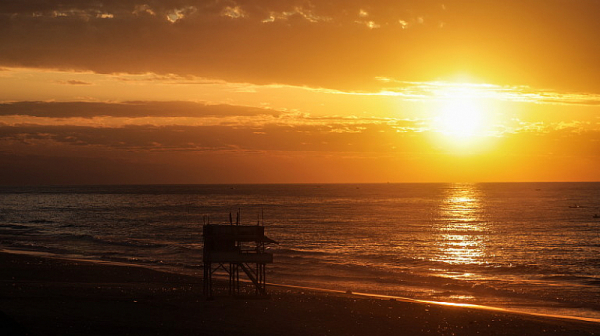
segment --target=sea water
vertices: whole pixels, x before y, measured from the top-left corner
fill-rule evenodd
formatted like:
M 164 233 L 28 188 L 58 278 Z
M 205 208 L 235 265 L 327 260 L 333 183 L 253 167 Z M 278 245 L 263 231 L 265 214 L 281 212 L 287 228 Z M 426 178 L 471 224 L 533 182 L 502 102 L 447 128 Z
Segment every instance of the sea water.
M 208 220 L 213 224 L 228 224 L 230 214 L 240 212 L 242 225 L 265 225 L 266 235 L 280 243 L 269 247 L 276 261 L 267 267 L 267 282 L 398 296 L 435 301 L 479 304 L 525 311 L 594 318 L 600 318 L 600 217 L 600 183 L 483 183 L 479 184 L 308 184 L 286 185 L 229 185 L 0 187 L 0 248 L 50 253 L 66 257 L 129 263 L 183 273 L 202 275 L 202 224 Z

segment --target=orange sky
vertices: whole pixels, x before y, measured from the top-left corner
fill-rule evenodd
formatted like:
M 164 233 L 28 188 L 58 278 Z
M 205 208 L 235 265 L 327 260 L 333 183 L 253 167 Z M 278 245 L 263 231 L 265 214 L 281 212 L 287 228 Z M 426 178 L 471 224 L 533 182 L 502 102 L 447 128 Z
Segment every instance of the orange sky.
M 26 0 L 0 3 L 0 184 L 209 183 L 459 182 L 470 181 L 599 181 L 600 177 L 600 46 L 599 2 L 589 0 L 558 1 L 416 1 L 218 1 L 168 0 L 164 1 L 102 0 L 91 2 Z

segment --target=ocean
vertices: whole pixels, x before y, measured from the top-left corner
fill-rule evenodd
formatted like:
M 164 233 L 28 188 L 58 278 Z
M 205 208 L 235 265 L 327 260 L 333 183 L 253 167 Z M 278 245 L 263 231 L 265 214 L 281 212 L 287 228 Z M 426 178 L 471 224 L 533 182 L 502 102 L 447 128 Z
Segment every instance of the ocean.
M 434 301 L 477 304 L 529 312 L 600 319 L 600 217 L 600 183 L 466 183 L 462 184 L 315 184 L 265 185 L 163 185 L 0 187 L 0 249 L 50 254 L 70 258 L 124 263 L 202 276 L 202 224 L 209 218 L 211 224 L 228 224 L 230 213 L 241 212 L 241 224 L 256 225 L 261 215 L 267 236 L 279 243 L 268 248 L 274 255 L 274 263 L 267 266 L 267 282 L 273 283 L 397 296 Z

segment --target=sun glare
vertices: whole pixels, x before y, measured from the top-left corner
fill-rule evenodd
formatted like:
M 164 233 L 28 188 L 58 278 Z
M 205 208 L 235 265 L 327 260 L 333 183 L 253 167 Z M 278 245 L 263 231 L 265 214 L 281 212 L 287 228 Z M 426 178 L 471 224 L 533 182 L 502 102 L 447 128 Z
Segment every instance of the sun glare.
M 431 130 L 438 147 L 457 153 L 469 153 L 485 151 L 489 150 L 493 137 L 493 117 L 495 101 L 488 96 L 485 86 L 474 84 L 444 84 L 435 92 L 434 103 L 431 107 Z
M 459 138 L 472 137 L 478 135 L 482 135 L 484 131 L 484 118 L 482 110 L 474 99 L 460 97 L 449 100 L 443 103 L 438 116 L 434 120 L 436 129 L 444 134 Z

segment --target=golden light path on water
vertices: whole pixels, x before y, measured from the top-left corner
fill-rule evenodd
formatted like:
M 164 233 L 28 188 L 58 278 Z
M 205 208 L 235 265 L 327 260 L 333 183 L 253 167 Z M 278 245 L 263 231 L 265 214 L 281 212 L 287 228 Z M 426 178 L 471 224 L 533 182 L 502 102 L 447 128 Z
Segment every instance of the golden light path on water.
M 486 237 L 485 233 L 488 229 L 487 224 L 483 215 L 484 211 L 481 201 L 481 193 L 476 184 L 455 184 L 447 190 L 447 194 L 440 205 L 439 220 L 436 225 L 437 236 L 436 241 L 437 252 L 435 260 L 450 264 L 479 265 L 486 263 Z M 473 274 L 467 273 L 454 274 L 446 272 L 443 276 L 463 279 L 473 277 Z

